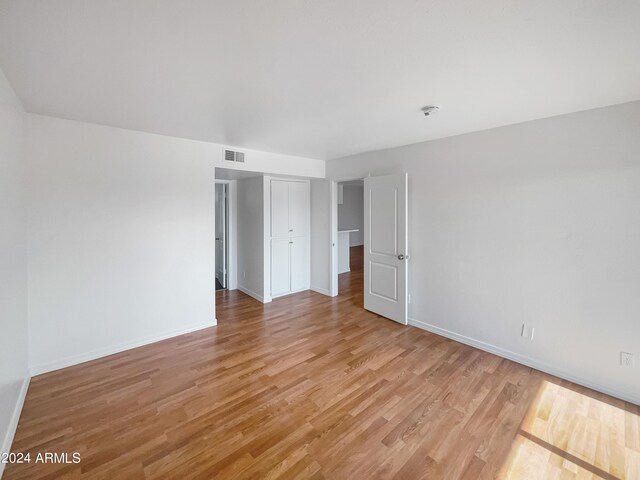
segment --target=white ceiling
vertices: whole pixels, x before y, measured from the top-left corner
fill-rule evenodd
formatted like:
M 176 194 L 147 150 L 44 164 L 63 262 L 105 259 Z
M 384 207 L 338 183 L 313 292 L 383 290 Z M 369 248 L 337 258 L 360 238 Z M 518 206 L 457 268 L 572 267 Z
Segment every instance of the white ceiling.
M 0 4 L 0 65 L 29 112 L 281 153 L 325 159 L 468 132 L 575 111 L 640 99 L 640 0 L 278 0 L 174 0 L 3 0 Z M 430 102 L 442 105 L 441 113 L 425 119 L 419 109 Z

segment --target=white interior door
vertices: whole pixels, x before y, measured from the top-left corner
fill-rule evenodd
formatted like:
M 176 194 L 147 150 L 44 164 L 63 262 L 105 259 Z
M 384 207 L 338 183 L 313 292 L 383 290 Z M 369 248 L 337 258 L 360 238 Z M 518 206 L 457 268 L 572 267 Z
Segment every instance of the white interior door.
M 365 237 L 364 260 L 365 266 L 364 307 L 368 310 L 403 324 L 407 324 L 407 309 L 408 211 L 408 180 L 407 173 L 402 174 L 364 178 L 365 200 Z
M 226 247 L 226 189 L 224 184 L 215 184 L 215 253 L 216 277 L 223 287 L 226 288 L 227 284 L 226 274 L 227 270 Z

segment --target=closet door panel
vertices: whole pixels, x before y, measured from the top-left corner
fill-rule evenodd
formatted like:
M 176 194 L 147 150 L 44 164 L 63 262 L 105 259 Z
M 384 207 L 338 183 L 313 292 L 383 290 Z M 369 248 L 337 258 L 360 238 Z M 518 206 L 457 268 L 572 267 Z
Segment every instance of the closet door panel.
M 303 290 L 309 288 L 309 262 L 309 237 L 297 237 L 295 238 L 291 238 L 290 250 L 291 268 L 291 291 Z
M 281 295 L 290 292 L 291 288 L 290 265 L 290 240 L 287 238 L 271 239 L 271 296 Z
M 309 184 L 300 182 L 289 182 L 289 235 L 294 236 L 304 236 L 308 235 L 309 221 Z
M 284 237 L 289 235 L 289 182 L 276 180 L 271 180 L 271 237 Z

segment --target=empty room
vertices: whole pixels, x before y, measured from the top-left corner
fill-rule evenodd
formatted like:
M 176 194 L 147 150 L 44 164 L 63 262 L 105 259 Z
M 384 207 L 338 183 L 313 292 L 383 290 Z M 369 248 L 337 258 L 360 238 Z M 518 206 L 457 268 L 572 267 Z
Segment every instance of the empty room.
M 636 0 L 451 0 L 281 0 L 0 0 L 0 477 L 4 480 L 61 479 L 465 479 L 640 479 L 640 3 Z

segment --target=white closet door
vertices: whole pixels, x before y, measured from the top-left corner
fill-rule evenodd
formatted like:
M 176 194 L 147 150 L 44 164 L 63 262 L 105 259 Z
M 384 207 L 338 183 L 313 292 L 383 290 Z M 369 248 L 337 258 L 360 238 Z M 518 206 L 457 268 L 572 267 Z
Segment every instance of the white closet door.
M 271 296 L 278 296 L 290 292 L 291 287 L 290 266 L 290 238 L 271 239 Z
M 291 291 L 295 291 L 307 289 L 309 288 L 309 237 L 296 237 L 290 239 L 290 243 L 291 273 Z
M 289 223 L 288 228 L 290 236 L 301 236 L 308 235 L 309 207 L 309 184 L 300 182 L 289 182 Z
M 271 182 L 271 237 L 283 237 L 289 235 L 289 182 L 285 181 L 273 180 Z

